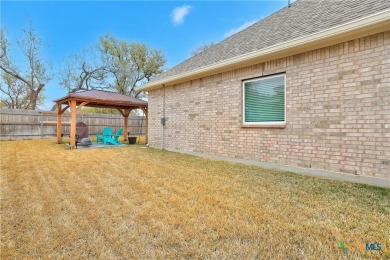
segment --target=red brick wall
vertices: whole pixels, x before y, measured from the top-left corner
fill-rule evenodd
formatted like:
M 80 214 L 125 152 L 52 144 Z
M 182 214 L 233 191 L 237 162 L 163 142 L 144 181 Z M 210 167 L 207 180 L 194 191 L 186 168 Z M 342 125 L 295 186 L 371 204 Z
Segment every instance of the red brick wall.
M 361 175 L 390 178 L 390 31 L 374 35 L 312 51 L 206 77 L 176 85 L 165 87 L 165 115 L 167 119 L 164 131 L 164 149 L 189 151 L 303 167 L 308 167 Z M 286 127 L 282 129 L 264 128 L 242 128 L 242 80 L 281 72 L 286 72 Z M 161 148 L 162 127 L 160 123 L 163 109 L 164 89 L 160 89 L 149 92 L 149 142 L 151 147 Z

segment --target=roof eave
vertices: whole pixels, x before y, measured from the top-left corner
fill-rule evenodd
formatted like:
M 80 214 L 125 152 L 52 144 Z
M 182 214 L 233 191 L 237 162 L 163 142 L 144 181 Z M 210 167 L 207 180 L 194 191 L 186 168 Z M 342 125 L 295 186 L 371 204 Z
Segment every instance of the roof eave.
M 198 78 L 245 66 L 249 66 L 258 63 L 287 56 L 293 55 L 311 50 L 316 49 L 346 41 L 385 31 L 390 27 L 390 8 L 381 12 L 362 18 L 319 32 L 278 44 L 256 51 L 242 55 L 183 73 L 158 80 L 148 83 L 138 88 L 138 91 L 148 91 L 161 88 L 165 85 L 171 85 Z
M 127 101 L 114 101 L 105 99 L 93 98 L 89 97 L 75 96 L 71 94 L 68 94 L 68 95 L 62 98 L 52 101 L 58 104 L 65 104 L 69 101 L 71 100 L 75 100 L 79 102 L 84 102 L 84 101 L 88 102 L 92 104 L 106 104 L 113 107 L 118 106 L 125 107 L 123 106 L 132 107 L 148 107 L 148 103 L 146 101 L 140 100 L 135 102 Z M 91 106 L 87 104 L 86 104 L 85 106 Z

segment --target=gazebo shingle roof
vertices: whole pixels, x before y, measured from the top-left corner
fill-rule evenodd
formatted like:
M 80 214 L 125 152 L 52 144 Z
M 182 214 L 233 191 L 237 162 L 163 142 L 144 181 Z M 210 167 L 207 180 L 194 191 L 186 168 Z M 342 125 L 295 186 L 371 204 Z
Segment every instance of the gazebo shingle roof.
M 121 106 L 126 105 L 131 106 L 135 106 L 148 107 L 148 102 L 132 97 L 108 91 L 96 90 L 89 90 L 85 91 L 70 93 L 66 96 L 53 101 L 58 102 L 65 101 L 69 99 L 76 99 L 82 101 L 91 101 L 89 105 L 100 104 L 104 104 L 116 106 L 116 105 Z

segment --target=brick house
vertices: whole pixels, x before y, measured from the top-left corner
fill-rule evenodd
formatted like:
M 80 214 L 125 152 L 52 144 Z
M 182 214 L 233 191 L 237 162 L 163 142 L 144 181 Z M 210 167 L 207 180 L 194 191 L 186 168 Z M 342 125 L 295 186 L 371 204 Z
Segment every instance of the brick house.
M 149 146 L 157 148 L 185 152 L 192 152 L 309 168 L 390 179 L 390 0 L 331 1 L 298 0 L 255 24 L 169 70 L 139 89 L 149 92 Z M 160 120 L 165 117 L 165 124 Z

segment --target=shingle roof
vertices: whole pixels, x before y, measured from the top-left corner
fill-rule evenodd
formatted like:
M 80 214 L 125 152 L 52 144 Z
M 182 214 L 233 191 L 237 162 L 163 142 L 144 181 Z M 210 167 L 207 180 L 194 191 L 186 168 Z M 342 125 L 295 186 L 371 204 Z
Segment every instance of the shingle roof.
M 148 102 L 132 97 L 112 92 L 99 90 L 89 90 L 87 91 L 82 91 L 78 92 L 70 93 L 66 96 L 53 101 L 56 102 L 61 102 L 61 101 L 74 98 L 74 99 L 85 100 L 92 100 L 96 103 L 102 104 L 107 103 L 111 104 L 115 103 L 119 105 L 124 105 L 137 106 L 148 107 Z
M 361 18 L 383 11 L 390 8 L 390 0 L 299 0 L 288 6 L 263 19 L 244 30 L 224 40 L 218 44 L 195 56 L 188 59 L 155 78 L 152 82 L 194 70 L 245 54 L 262 49 L 291 40 L 318 32 Z

